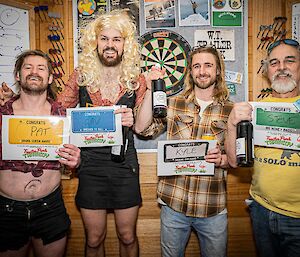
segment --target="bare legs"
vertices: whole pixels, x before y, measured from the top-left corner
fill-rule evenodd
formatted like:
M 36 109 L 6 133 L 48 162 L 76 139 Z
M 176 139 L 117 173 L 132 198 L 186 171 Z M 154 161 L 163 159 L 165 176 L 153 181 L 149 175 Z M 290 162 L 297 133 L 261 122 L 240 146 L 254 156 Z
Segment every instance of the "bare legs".
M 106 210 L 95 210 L 85 209 L 81 208 L 81 213 L 83 220 L 86 232 L 86 257 L 105 257 L 104 245 L 107 229 L 107 222 L 106 218 L 107 214 Z M 138 242 L 136 234 L 136 225 L 138 214 L 139 206 L 129 208 L 125 209 L 119 209 L 114 211 L 115 220 L 117 233 L 119 239 L 120 249 L 120 257 L 138 257 Z

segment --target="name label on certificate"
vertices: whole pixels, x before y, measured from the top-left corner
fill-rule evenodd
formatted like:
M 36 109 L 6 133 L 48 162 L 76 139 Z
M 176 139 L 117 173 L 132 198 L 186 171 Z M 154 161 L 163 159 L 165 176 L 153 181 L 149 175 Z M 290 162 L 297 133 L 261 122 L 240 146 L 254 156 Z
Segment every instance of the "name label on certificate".
M 205 156 L 208 150 L 216 147 L 217 140 L 169 140 L 165 141 L 158 141 L 157 161 L 158 159 L 157 172 L 158 176 L 188 175 L 214 175 L 214 164 L 205 161 Z
M 56 160 L 60 158 L 57 153 L 57 150 L 64 144 L 69 143 L 69 123 L 67 117 L 49 116 L 28 116 L 6 115 L 2 115 L 2 160 Z
M 116 109 L 120 108 L 120 106 L 106 106 L 104 107 L 99 107 L 71 108 L 67 109 L 67 116 L 71 119 L 70 143 L 71 143 L 80 147 L 98 147 L 109 146 L 122 145 L 122 135 L 121 114 L 116 114 L 114 113 Z
M 254 137 L 254 144 L 263 146 L 280 148 L 287 149 L 300 150 L 300 113 L 295 106 L 291 103 L 263 102 L 252 102 L 253 110 L 254 108 L 253 115 Z

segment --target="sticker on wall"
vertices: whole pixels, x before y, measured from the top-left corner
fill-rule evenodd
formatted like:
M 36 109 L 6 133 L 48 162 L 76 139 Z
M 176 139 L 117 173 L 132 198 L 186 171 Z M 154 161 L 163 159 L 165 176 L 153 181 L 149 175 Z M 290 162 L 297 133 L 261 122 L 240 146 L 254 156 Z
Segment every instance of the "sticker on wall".
M 242 0 L 234 0 L 220 1 L 212 0 L 212 22 L 211 22 L 213 27 L 242 27 L 243 25 L 243 4 Z
M 235 37 L 234 30 L 221 30 L 211 29 L 209 30 L 195 30 L 194 35 L 194 46 L 204 47 L 207 46 L 214 47 L 218 50 L 219 50 L 222 55 L 224 59 L 224 61 L 234 61 L 235 59 Z
M 175 27 L 175 0 L 163 0 L 159 1 L 155 0 L 144 0 L 144 15 L 145 19 L 146 29 L 159 28 Z
M 179 0 L 179 26 L 193 26 L 210 25 L 210 21 L 209 2 L 211 0 Z
M 236 85 L 232 83 L 228 83 L 226 84 L 229 91 L 230 95 L 236 95 Z
M 214 0 L 213 3 L 213 7 L 217 9 L 221 9 L 224 8 L 225 4 L 226 4 L 226 0 Z
M 151 69 L 151 67 L 158 63 L 162 67 L 166 69 L 166 75 L 164 78 L 166 86 L 167 94 L 169 96 L 173 95 L 179 92 L 183 89 L 184 81 L 185 76 L 187 71 L 187 64 L 188 54 L 191 50 L 189 43 L 180 35 L 174 32 L 167 30 L 156 30 L 144 34 L 141 38 L 142 50 L 141 48 L 142 59 L 141 63 L 142 71 L 145 72 Z
M 87 16 L 91 15 L 95 12 L 96 8 L 96 2 L 93 0 L 79 0 L 78 3 L 78 11 L 80 15 Z

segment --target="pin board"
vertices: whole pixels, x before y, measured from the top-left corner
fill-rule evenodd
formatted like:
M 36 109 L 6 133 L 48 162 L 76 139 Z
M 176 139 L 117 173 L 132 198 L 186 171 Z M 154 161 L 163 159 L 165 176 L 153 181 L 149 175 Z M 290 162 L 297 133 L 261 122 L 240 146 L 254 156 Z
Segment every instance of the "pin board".
M 36 47 L 35 46 L 34 19 L 33 7 L 30 5 L 19 3 L 16 1 L 5 1 L 1 0 L 0 3 L 0 83 L 5 82 L 12 87 L 13 90 L 15 90 L 14 84 L 15 82 L 13 74 L 14 66 L 16 60 L 16 56 L 25 50 Z

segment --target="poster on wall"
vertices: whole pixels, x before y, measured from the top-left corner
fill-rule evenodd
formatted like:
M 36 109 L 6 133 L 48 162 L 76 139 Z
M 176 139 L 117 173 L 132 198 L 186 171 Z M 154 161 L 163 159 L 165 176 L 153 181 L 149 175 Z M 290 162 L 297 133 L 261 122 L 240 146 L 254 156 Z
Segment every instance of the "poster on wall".
M 241 0 L 212 0 L 212 26 L 223 27 L 242 27 L 243 25 L 243 1 Z
M 235 37 L 234 30 L 217 30 L 211 29 L 209 30 L 195 30 L 194 35 L 194 46 L 204 47 L 205 46 L 215 47 L 218 51 L 219 50 L 223 57 L 224 57 L 224 61 L 234 61 L 235 59 Z
M 139 23 L 139 0 L 110 0 L 110 10 L 119 9 L 129 9 L 129 11 L 132 17 L 135 21 L 136 26 L 138 35 L 140 34 Z
M 144 0 L 144 15 L 146 27 L 146 29 L 159 28 L 166 28 L 175 27 L 175 0 Z
M 193 26 L 210 25 L 210 17 L 209 4 L 209 0 L 179 0 L 179 26 Z

